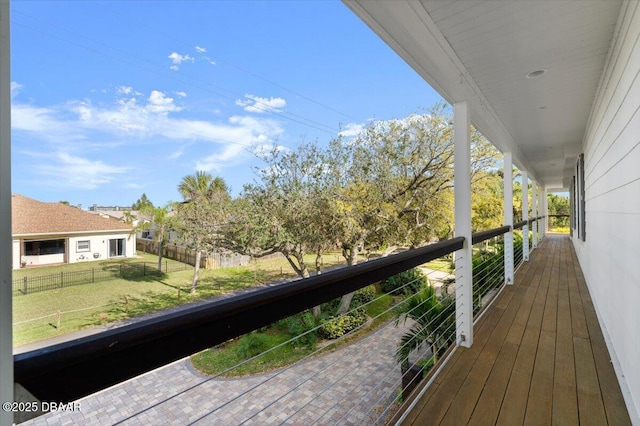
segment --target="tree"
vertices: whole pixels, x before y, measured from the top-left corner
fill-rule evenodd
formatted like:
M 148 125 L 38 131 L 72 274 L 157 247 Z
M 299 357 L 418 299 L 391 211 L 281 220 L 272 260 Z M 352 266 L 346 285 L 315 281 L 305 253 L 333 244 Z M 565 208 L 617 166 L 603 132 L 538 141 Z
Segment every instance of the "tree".
M 433 287 L 429 285 L 424 287 L 421 291 L 410 297 L 401 305 L 401 310 L 396 319 L 396 324 L 404 323 L 409 319 L 414 320 L 414 325 L 401 338 L 396 354 L 396 359 L 400 364 L 403 372 L 409 368 L 409 357 L 410 353 L 421 346 L 425 342 L 431 346 L 431 352 L 434 357 L 441 355 L 455 339 L 455 299 L 448 295 L 437 296 Z
M 229 190 L 223 178 L 213 176 L 203 171 L 198 171 L 193 175 L 184 176 L 178 186 L 178 191 L 183 198 L 182 202 L 175 204 L 179 219 L 178 228 L 186 245 L 195 250 L 196 254 L 192 284 L 190 293 L 195 294 L 199 278 L 199 270 L 203 252 L 209 252 L 215 248 L 220 240 L 222 227 L 227 222 L 227 212 L 230 199 Z
M 145 193 L 143 193 L 140 198 L 133 203 L 131 209 L 135 211 L 138 211 L 143 209 L 144 208 L 149 208 L 149 207 L 153 208 L 153 204 L 147 197 Z
M 399 244 L 428 240 L 441 235 L 443 219 L 448 215 L 433 201 L 446 199 L 445 194 L 453 184 L 453 150 L 452 127 L 444 104 L 436 104 L 428 114 L 410 116 L 401 120 L 392 120 L 373 123 L 359 135 L 349 141 L 339 137 L 331 143 L 333 174 L 337 188 L 333 200 L 334 232 L 349 266 L 357 263 L 358 254 L 367 246 L 386 249 L 385 254 Z M 338 313 L 348 312 L 353 293 L 343 296 Z
M 158 246 L 158 274 L 162 274 L 162 261 L 164 242 L 167 240 L 169 232 L 175 228 L 175 217 L 171 215 L 172 211 L 171 204 L 164 207 L 155 207 L 149 202 L 139 210 L 137 219 L 138 223 L 133 229 L 131 233 L 153 229 L 153 240 Z
M 496 228 L 502 226 L 504 214 L 503 209 L 503 194 L 504 194 L 502 177 L 495 171 L 493 172 L 478 172 L 478 178 L 471 185 L 472 192 L 471 196 L 472 200 L 472 228 L 473 232 L 481 231 Z
M 547 203 L 548 215 L 568 215 L 565 217 L 553 217 L 549 218 L 550 227 L 554 228 L 556 227 L 565 228 L 569 227 L 570 202 L 568 197 L 552 193 L 547 194 Z
M 305 278 L 309 276 L 309 269 L 303 256 L 308 253 L 315 253 L 318 259 L 330 244 L 331 238 L 326 223 L 325 211 L 329 194 L 327 190 L 325 177 L 326 159 L 321 149 L 314 143 L 307 143 L 287 151 L 276 149 L 262 155 L 266 167 L 257 170 L 258 179 L 254 184 L 246 185 L 240 198 L 236 204 L 230 225 L 226 232 L 227 248 L 257 257 L 276 252 L 282 253 L 298 276 Z M 316 260 L 316 270 L 320 263 Z

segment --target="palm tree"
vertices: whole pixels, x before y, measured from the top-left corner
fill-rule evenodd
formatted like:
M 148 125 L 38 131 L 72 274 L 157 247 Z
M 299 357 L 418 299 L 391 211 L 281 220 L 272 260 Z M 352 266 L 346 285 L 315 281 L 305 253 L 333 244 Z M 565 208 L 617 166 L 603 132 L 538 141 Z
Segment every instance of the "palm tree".
M 401 306 L 401 310 L 395 323 L 405 322 L 409 319 L 413 320 L 414 324 L 402 337 L 396 353 L 396 360 L 400 363 L 402 372 L 407 370 L 409 366 L 408 358 L 411 352 L 418 348 L 424 343 L 428 343 L 431 347 L 431 351 L 435 360 L 455 339 L 455 301 L 452 297 L 445 295 L 438 297 L 432 285 L 428 285 L 414 295 L 409 297 Z
M 183 202 L 177 204 L 177 208 L 181 221 L 183 237 L 186 243 L 194 248 L 196 255 L 194 273 L 191 290 L 192 295 L 196 292 L 197 285 L 199 278 L 199 270 L 203 251 L 209 248 L 214 244 L 221 222 L 225 216 L 224 211 L 230 198 L 228 187 L 223 179 L 219 177 L 213 177 L 208 172 L 198 171 L 193 175 L 184 176 L 177 188 L 183 198 Z
M 143 206 L 140 212 L 139 222 L 132 231 L 133 233 L 147 230 L 154 228 L 153 241 L 158 244 L 158 274 L 162 274 L 162 265 L 163 247 L 164 243 L 167 239 L 169 233 L 175 226 L 175 222 L 174 217 L 170 214 L 172 210 L 170 205 L 163 207 L 153 207 L 153 205 Z

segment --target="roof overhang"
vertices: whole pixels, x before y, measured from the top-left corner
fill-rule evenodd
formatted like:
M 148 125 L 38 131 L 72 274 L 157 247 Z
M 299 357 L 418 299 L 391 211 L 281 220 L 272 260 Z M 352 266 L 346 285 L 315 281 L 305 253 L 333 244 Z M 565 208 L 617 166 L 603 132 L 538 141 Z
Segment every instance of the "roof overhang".
M 588 121 L 616 31 L 622 0 L 568 2 L 560 1 L 521 0 L 461 1 L 448 0 L 428 1 L 390 1 L 344 0 L 345 4 L 370 27 L 449 103 L 469 102 L 471 121 L 500 151 L 512 153 L 515 165 L 548 190 L 566 189 L 577 157 L 580 153 Z M 545 70 L 539 77 L 531 78 L 528 74 L 537 70 Z
M 12 239 L 23 239 L 46 238 L 44 239 L 69 237 L 80 236 L 98 236 L 120 234 L 134 235 L 131 229 L 122 229 L 118 230 L 106 230 L 84 231 L 72 231 L 64 232 L 66 231 L 53 232 L 12 234 Z

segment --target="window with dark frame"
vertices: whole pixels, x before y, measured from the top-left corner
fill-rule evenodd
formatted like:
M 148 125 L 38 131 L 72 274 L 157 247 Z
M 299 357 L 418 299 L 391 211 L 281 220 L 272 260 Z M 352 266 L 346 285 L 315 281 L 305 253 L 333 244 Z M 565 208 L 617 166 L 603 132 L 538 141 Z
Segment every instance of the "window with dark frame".
M 65 239 L 58 239 L 56 240 L 50 240 L 28 241 L 24 241 L 24 255 L 27 256 L 50 255 L 53 254 L 65 254 Z

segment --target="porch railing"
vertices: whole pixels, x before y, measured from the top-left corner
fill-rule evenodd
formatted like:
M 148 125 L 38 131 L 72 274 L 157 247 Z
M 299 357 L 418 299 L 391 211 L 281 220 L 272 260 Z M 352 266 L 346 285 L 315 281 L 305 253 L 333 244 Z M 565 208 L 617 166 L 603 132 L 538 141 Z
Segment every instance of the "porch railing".
M 14 356 L 15 381 L 23 386 L 39 399 L 46 401 L 71 401 L 231 339 L 359 289 L 456 251 L 463 247 L 464 238 L 458 237 L 384 258 L 377 259 L 351 267 L 335 270 L 313 277 L 210 302 L 169 313 L 87 337 Z M 499 251 L 499 237 L 512 229 L 507 226 L 474 234 L 471 238 L 475 244 L 493 239 L 492 250 Z M 494 255 L 490 265 L 484 268 L 485 278 L 490 276 L 492 284 L 479 287 L 480 291 L 497 289 L 492 285 L 505 278 Z

